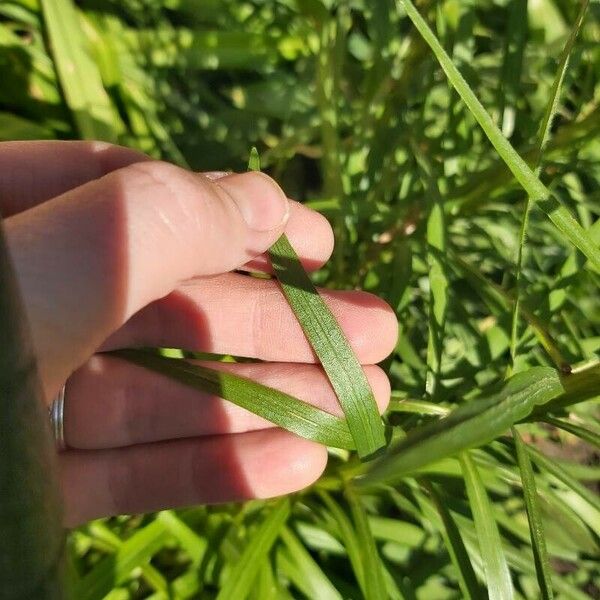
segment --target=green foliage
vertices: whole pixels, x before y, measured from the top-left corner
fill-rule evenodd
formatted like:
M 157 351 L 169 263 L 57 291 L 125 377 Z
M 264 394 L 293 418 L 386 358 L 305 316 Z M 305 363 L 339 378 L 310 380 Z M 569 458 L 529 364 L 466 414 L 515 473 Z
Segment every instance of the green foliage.
M 600 218 L 600 22 L 597 2 L 507 0 L 422 2 L 309 0 L 124 0 L 10 0 L 0 4 L 0 139 L 95 138 L 114 140 L 193 169 L 245 169 L 249 146 L 258 145 L 264 167 L 292 196 L 325 213 L 335 228 L 337 246 L 331 263 L 312 277 L 315 284 L 348 289 L 365 288 L 385 298 L 397 312 L 401 332 L 395 351 L 385 364 L 394 392 L 385 418 L 392 431 L 391 447 L 369 467 L 346 449 L 353 445 L 347 423 L 263 387 L 208 369 L 176 368 L 188 384 L 214 390 L 304 436 L 343 435 L 345 440 L 322 439 L 333 446 L 326 475 L 311 488 L 284 501 L 196 508 L 94 522 L 71 533 L 68 546 L 69 587 L 74 598 L 255 598 L 329 597 L 334 598 L 579 598 L 597 597 L 600 524 L 598 449 L 600 376 Z M 170 359 L 149 355 L 160 370 Z

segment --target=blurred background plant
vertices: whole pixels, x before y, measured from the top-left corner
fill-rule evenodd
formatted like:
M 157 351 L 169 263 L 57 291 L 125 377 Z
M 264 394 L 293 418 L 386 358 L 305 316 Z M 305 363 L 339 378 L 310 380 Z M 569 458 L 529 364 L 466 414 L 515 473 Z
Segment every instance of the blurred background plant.
M 313 487 L 288 499 L 173 511 L 95 521 L 69 534 L 68 586 L 76 599 L 181 598 L 479 598 L 600 597 L 599 409 L 594 397 L 600 392 L 600 277 L 536 206 L 531 207 L 526 237 L 520 231 L 528 200 L 402 8 L 392 0 L 80 0 L 6 0 L 0 3 L 0 139 L 98 139 L 124 144 L 195 170 L 245 169 L 250 145 L 258 145 L 264 166 L 293 197 L 324 213 L 335 226 L 337 245 L 332 261 L 314 277 L 318 285 L 367 289 L 387 299 L 397 311 L 401 332 L 396 350 L 384 365 L 392 380 L 393 398 L 387 417 L 398 439 L 414 430 L 434 444 L 418 449 L 418 466 L 404 473 L 392 455 L 386 467 L 398 473 L 393 483 L 354 486 L 355 456 L 333 450 L 326 475 Z M 560 0 L 419 1 L 418 6 L 443 46 L 505 136 L 553 192 L 600 245 L 600 5 Z M 440 418 L 459 406 L 478 407 L 477 398 L 512 399 L 498 387 L 507 376 L 543 366 L 562 374 L 566 392 L 512 430 L 507 427 L 524 416 L 507 417 L 506 431 L 496 432 L 485 413 L 470 426 L 483 431 L 477 448 L 457 454 Z M 515 267 L 522 248 L 522 270 Z

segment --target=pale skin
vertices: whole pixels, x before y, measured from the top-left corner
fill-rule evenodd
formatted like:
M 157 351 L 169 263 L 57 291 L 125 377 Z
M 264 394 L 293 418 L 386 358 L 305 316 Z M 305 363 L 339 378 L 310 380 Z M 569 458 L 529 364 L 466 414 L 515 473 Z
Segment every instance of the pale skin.
M 328 260 L 333 248 L 333 235 L 326 218 L 287 198 L 277 184 L 264 174 L 192 173 L 125 148 L 97 142 L 11 142 L 0 144 L 0 210 L 31 328 L 47 405 L 66 381 L 65 436 L 68 449 L 58 454 L 59 470 L 65 505 L 65 525 L 70 527 L 100 516 L 151 511 L 169 507 L 277 496 L 300 490 L 318 479 L 327 462 L 326 448 L 295 436 L 234 405 L 103 353 L 111 349 L 145 346 L 179 347 L 202 352 L 227 353 L 260 359 L 266 362 L 220 366 L 301 398 L 332 413 L 341 414 L 337 401 L 276 281 L 251 278 L 234 270 L 269 268 L 264 252 L 285 231 L 307 269 L 316 270 Z M 384 372 L 375 365 L 392 351 L 398 334 L 394 312 L 377 297 L 360 291 L 327 291 L 323 294 L 363 365 L 381 411 L 387 406 L 391 390 Z

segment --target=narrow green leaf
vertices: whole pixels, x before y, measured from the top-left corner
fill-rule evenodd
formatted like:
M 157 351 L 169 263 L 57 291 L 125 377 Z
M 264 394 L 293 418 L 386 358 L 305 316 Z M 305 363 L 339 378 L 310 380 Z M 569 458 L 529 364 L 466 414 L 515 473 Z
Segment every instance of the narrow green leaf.
M 582 484 L 554 461 L 548 458 L 538 450 L 528 445 L 527 449 L 532 459 L 538 466 L 542 470 L 546 471 L 555 477 L 567 487 L 577 494 L 598 511 L 600 511 L 600 497 L 589 488 Z
M 342 600 L 341 595 L 318 564 L 294 534 L 288 528 L 284 527 L 281 532 L 281 538 L 285 545 L 278 555 L 278 564 L 281 559 L 285 564 L 283 569 L 307 598 L 319 598 L 319 600 Z
M 427 194 L 431 199 L 431 203 L 426 232 L 429 287 L 429 331 L 427 353 L 427 370 L 425 391 L 427 395 L 435 401 L 440 381 L 442 364 L 443 347 L 448 299 L 448 291 L 449 283 L 446 271 L 446 221 L 443 202 L 429 162 L 415 143 L 413 150 L 422 174 L 423 184 Z
M 104 558 L 86 575 L 80 579 L 73 595 L 79 600 L 101 600 L 116 586 L 123 582 L 135 568 L 146 564 L 157 551 L 165 545 L 169 538 L 164 524 L 160 521 L 155 520 L 138 531 L 120 546 L 116 553 Z
M 489 600 L 508 600 L 514 597 L 513 587 L 500 536 L 491 507 L 490 502 L 478 471 L 469 454 L 465 452 L 459 456 L 477 536 L 485 573 Z
M 319 295 L 311 280 L 301 265 L 295 252 L 284 234 L 269 250 L 271 261 L 281 287 L 304 332 L 320 361 L 335 391 L 346 416 L 347 423 L 360 457 L 365 458 L 370 457 L 386 444 L 384 428 L 373 393 L 362 368 L 331 311 Z
M 535 175 L 539 177 L 542 158 L 543 153 L 549 139 L 553 120 L 558 107 L 562 85 L 568 67 L 569 59 L 586 13 L 589 0 L 584 0 L 578 16 L 563 50 L 557 71 L 550 94 L 550 98 L 542 121 L 539 130 L 533 165 L 535 170 Z M 517 350 L 518 332 L 518 319 L 519 315 L 523 257 L 532 198 L 528 196 L 525 206 L 519 237 L 519 243 L 516 264 L 516 292 L 512 315 L 510 352 L 512 363 L 510 371 L 514 370 Z M 560 368 L 561 364 L 556 365 Z
M 369 514 L 368 516 L 369 526 L 374 538 L 379 541 L 391 541 L 397 544 L 413 548 L 416 548 L 422 545 L 426 537 L 425 531 L 421 528 L 407 521 L 403 521 L 396 517 L 388 517 Z
M 3 220 L 0 216 L 0 377 L 1 403 L 0 416 L 0 535 L 3 543 L 0 552 L 0 598 L 4 600 L 49 599 L 60 598 L 62 587 L 61 578 L 64 537 L 55 448 L 51 438 L 48 415 L 44 405 L 44 395 L 38 374 L 35 354 L 27 319 L 5 237 Z
M 355 529 L 345 510 L 327 493 L 320 491 L 319 495 L 335 521 L 338 528 L 339 538 L 343 545 L 350 561 L 355 578 L 364 594 L 365 592 L 365 568 L 362 548 Z
M 201 537 L 180 518 L 177 515 L 174 511 L 168 510 L 164 510 L 157 514 L 156 519 L 162 522 L 171 535 L 178 540 L 181 545 L 186 551 L 194 564 L 200 563 L 206 552 L 208 546 L 208 542 L 206 538 Z
M 117 133 L 114 126 L 116 115 L 102 81 L 98 67 L 90 56 L 75 5 L 71 0 L 41 0 L 45 24 L 59 78 L 66 102 L 71 111 L 80 135 L 84 139 L 104 140 L 113 142 L 117 141 Z
M 559 419 L 551 417 L 545 417 L 543 420 L 549 424 L 561 429 L 579 438 L 600 449 L 600 434 L 575 424 L 564 419 Z
M 52 130 L 43 125 L 29 120 L 9 112 L 0 111 L 0 141 L 27 140 L 31 140 L 50 139 L 54 137 Z
M 366 511 L 357 492 L 351 486 L 351 484 L 347 484 L 344 491 L 346 499 L 348 501 L 358 540 L 362 549 L 364 568 L 364 586 L 363 591 L 366 600 L 378 600 L 386 597 L 386 587 L 382 562 L 372 533 Z
M 254 584 L 250 591 L 249 598 L 257 600 L 279 600 L 286 596 L 287 599 L 287 593 L 282 590 L 276 581 L 270 561 L 263 561 L 260 568 Z
M 445 416 L 451 411 L 448 407 L 438 404 L 422 400 L 416 400 L 404 398 L 400 399 L 395 399 L 396 393 L 392 391 L 392 399 L 388 407 L 388 412 L 413 413 L 413 414 L 432 415 Z
M 248 171 L 261 171 L 261 166 L 260 157 L 258 151 L 256 147 L 252 147 L 250 153 L 248 165 Z
M 111 548 L 109 549 L 116 553 L 123 545 L 123 540 L 117 535 L 102 521 L 95 521 L 88 526 L 88 530 L 93 537 L 95 542 L 100 539 Z M 168 583 L 161 573 L 157 571 L 155 567 L 149 563 L 143 561 L 139 564 L 139 568 L 144 579 L 164 598 L 168 591 Z M 79 581 L 76 585 L 80 585 Z
M 452 562 L 455 566 L 459 585 L 461 589 L 463 596 L 466 600 L 476 600 L 481 597 L 481 589 L 476 577 L 472 564 L 457 526 L 446 504 L 441 497 L 435 485 L 424 478 L 419 480 L 428 493 L 432 502 L 438 513 L 442 524 L 441 533 Z
M 403 5 L 409 17 L 433 52 L 449 80 L 482 128 L 490 141 L 516 178 L 531 198 L 549 217 L 559 231 L 588 258 L 596 271 L 600 272 L 600 250 L 586 230 L 580 225 L 567 208 L 557 200 L 540 180 L 503 135 L 441 45 L 437 38 L 410 0 L 399 0 Z
M 291 508 L 289 499 L 283 497 L 271 508 L 267 516 L 256 531 L 248 541 L 241 555 L 228 574 L 227 580 L 221 588 L 216 600 L 228 600 L 232 599 L 241 600 L 247 597 L 263 561 L 265 561 L 273 545 L 278 537 L 290 514 Z
M 296 434 L 328 446 L 351 449 L 355 446 L 345 421 L 294 397 L 241 376 L 191 363 L 185 360 L 164 357 L 144 351 L 124 349 L 112 352 L 111 354 L 160 373 L 196 389 L 216 395 L 258 415 Z
M 551 600 L 554 596 L 552 588 L 552 582 L 542 519 L 539 505 L 537 488 L 531 463 L 525 443 L 522 439 L 517 428 L 513 426 L 512 433 L 515 443 L 518 464 L 521 477 L 526 508 L 538 582 L 542 600 Z
M 372 391 L 362 368 L 331 311 L 319 294 L 307 273 L 302 266 L 296 253 L 284 233 L 269 250 L 269 255 L 273 268 L 283 292 L 311 346 L 319 359 L 336 393 L 337 397 L 346 417 L 346 421 L 359 455 L 363 459 L 370 457 L 383 448 L 386 442 L 384 426 Z M 260 167 L 260 162 L 257 151 L 253 148 L 250 155 L 249 169 Z
M 443 419 L 412 430 L 394 447 L 374 463 L 361 481 L 367 484 L 378 482 L 397 482 L 406 475 L 443 458 L 456 454 L 461 451 L 488 443 L 506 431 L 512 425 L 529 415 L 535 406 L 543 404 L 560 395 L 563 391 L 561 380 L 555 370 L 547 367 L 536 367 L 516 375 L 506 382 L 500 390 L 490 396 L 473 400 L 461 406 Z
M 564 388 L 564 392 L 546 405 L 538 407 L 532 413 L 530 420 L 536 420 L 543 419 L 549 413 L 561 411 L 567 407 L 575 404 L 599 397 L 600 395 L 600 363 L 595 362 L 590 365 L 575 370 L 562 378 L 562 383 Z
M 538 142 L 536 148 L 536 156 L 533 162 L 536 167 L 541 163 L 543 153 L 550 139 L 553 121 L 557 111 L 559 104 L 562 87 L 568 67 L 571 54 L 580 31 L 589 5 L 589 0 L 583 0 L 577 17 L 572 27 L 569 37 L 561 54 L 558 67 L 550 93 L 550 98 L 545 110 L 544 117 L 540 125 L 538 136 Z

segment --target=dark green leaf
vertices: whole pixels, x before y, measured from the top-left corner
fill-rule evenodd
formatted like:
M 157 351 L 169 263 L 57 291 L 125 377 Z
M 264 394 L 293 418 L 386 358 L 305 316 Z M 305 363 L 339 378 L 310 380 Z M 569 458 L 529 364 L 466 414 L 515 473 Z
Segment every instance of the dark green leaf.
M 561 380 L 556 371 L 546 367 L 537 367 L 514 376 L 497 392 L 490 396 L 474 400 L 460 407 L 441 420 L 414 429 L 384 456 L 374 463 L 362 483 L 387 482 L 394 482 L 426 465 L 464 450 L 485 444 L 502 434 L 512 425 L 528 416 L 536 405 L 541 405 L 559 396 L 563 391 Z
M 489 600 L 508 600 L 514 597 L 513 589 L 509 570 L 503 551 L 500 535 L 495 521 L 489 499 L 480 477 L 478 470 L 468 453 L 460 454 L 460 460 L 476 531 L 485 573 Z

